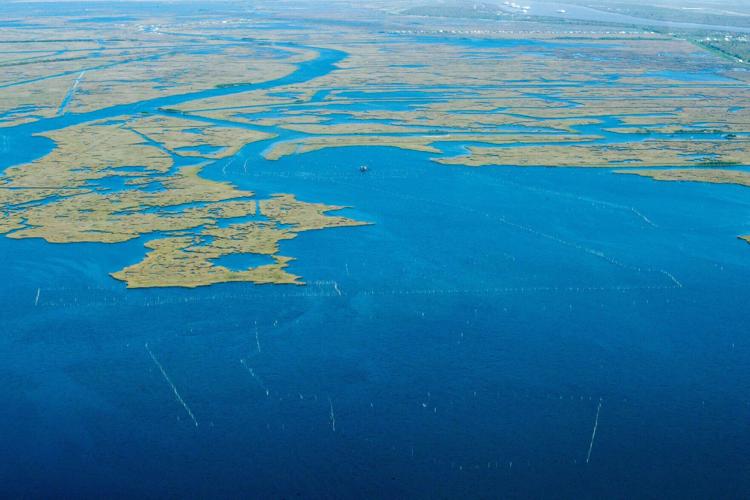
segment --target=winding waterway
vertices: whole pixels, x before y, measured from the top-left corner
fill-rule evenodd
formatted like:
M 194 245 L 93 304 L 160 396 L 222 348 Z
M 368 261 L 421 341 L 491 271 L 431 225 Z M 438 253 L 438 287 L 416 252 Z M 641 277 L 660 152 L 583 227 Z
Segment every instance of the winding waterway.
M 623 490 L 642 498 L 664 490 L 664 480 L 683 497 L 738 497 L 750 487 L 747 469 L 750 344 L 747 335 L 750 268 L 748 245 L 735 237 L 750 232 L 747 193 L 738 186 L 655 182 L 637 177 L 612 175 L 607 169 L 470 168 L 436 165 L 428 154 L 382 147 L 330 149 L 266 162 L 263 143 L 249 144 L 234 157 L 210 164 L 202 174 L 259 194 L 294 193 L 299 199 L 351 207 L 343 213 L 374 224 L 354 231 L 318 231 L 281 244 L 283 253 L 299 258 L 289 268 L 307 281 L 306 287 L 225 284 L 195 289 L 128 290 L 108 274 L 140 260 L 148 236 L 123 244 L 50 244 L 40 240 L 0 239 L 0 344 L 3 409 L 0 413 L 0 469 L 8 496 L 42 496 L 52 490 L 85 497 L 116 490 L 124 496 L 235 497 L 495 497 L 500 490 L 508 497 L 610 497 Z M 10 144 L 2 166 L 38 158 L 52 145 L 34 134 L 90 121 L 164 108 L 196 99 L 304 82 L 332 71 L 345 53 L 315 48 L 319 55 L 282 79 L 149 100 L 80 114 L 70 113 L 2 131 Z M 265 127 L 293 140 L 294 132 Z

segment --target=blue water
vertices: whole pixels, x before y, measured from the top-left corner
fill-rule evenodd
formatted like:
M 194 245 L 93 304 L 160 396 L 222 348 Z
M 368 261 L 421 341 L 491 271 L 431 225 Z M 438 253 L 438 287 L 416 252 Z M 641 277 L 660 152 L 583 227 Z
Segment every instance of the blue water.
M 719 74 L 707 72 L 667 71 L 658 71 L 660 72 L 644 73 L 642 77 L 654 77 L 671 79 L 683 82 L 701 82 L 705 81 L 712 82 L 736 82 L 736 80 L 722 76 Z
M 69 22 L 76 23 L 115 23 L 136 21 L 140 18 L 128 16 L 96 16 L 98 17 L 83 18 L 73 19 Z
M 419 153 L 364 148 L 323 151 L 227 174 L 237 185 L 295 192 L 300 198 L 354 206 L 349 215 L 376 223 L 372 226 L 313 232 L 282 244 L 282 253 L 299 258 L 289 268 L 311 284 L 303 288 L 230 284 L 192 290 L 126 291 L 106 274 L 139 259 L 141 245 L 51 245 L 35 240 L 0 240 L 4 264 L 2 298 L 4 365 L 0 373 L 5 392 L 3 449 L 15 458 L 2 466 L 11 492 L 43 495 L 53 485 L 77 495 L 91 495 L 104 486 L 131 495 L 319 496 L 450 496 L 497 492 L 535 497 L 554 490 L 561 496 L 646 496 L 669 481 L 698 496 L 737 496 L 746 489 L 749 344 L 746 336 L 747 246 L 733 237 L 749 229 L 747 198 L 739 187 L 660 183 L 593 170 L 488 168 L 477 170 L 437 166 Z M 195 428 L 143 347 L 147 341 L 200 423 Z M 584 464 L 598 399 L 603 398 L 598 432 L 590 463 Z M 365 176 L 351 166 L 366 161 L 372 166 Z M 337 431 L 331 430 L 329 398 L 333 404 Z M 677 289 L 662 269 L 677 277 L 684 287 Z M 658 228 L 649 225 L 629 208 L 646 215 Z M 253 368 L 259 383 L 239 361 Z
M 274 264 L 274 260 L 270 255 L 250 254 L 234 254 L 223 256 L 217 259 L 213 259 L 213 263 L 220 266 L 223 266 L 233 271 L 241 271 L 260 266 Z
M 101 497 L 104 491 L 121 497 L 396 498 L 540 498 L 743 498 L 750 487 L 749 460 L 750 360 L 746 307 L 750 296 L 750 246 L 735 237 L 750 233 L 750 202 L 743 187 L 689 183 L 660 183 L 603 169 L 482 168 L 448 167 L 429 161 L 432 155 L 389 148 L 330 149 L 270 162 L 258 157 L 267 144 L 256 142 L 238 153 L 251 162 L 216 161 L 203 174 L 254 191 L 261 197 L 280 192 L 294 193 L 301 200 L 347 206 L 341 213 L 373 225 L 308 232 L 281 244 L 281 254 L 295 257 L 288 270 L 303 277 L 307 286 L 260 286 L 238 283 L 193 289 L 128 290 L 108 274 L 140 261 L 150 234 L 123 244 L 49 244 L 42 241 L 0 238 L 0 387 L 5 388 L 0 409 L 0 473 L 5 497 Z M 51 141 L 30 134 L 76 123 L 164 107 L 195 98 L 302 81 L 328 72 L 343 54 L 323 51 L 321 57 L 281 81 L 165 98 L 78 115 L 74 113 L 2 131 L 10 146 L 1 167 L 36 158 L 51 149 Z M 240 256 L 229 259 L 230 269 L 258 265 L 264 261 Z M 176 399 L 169 382 L 175 385 L 198 425 Z M 599 402 L 597 437 L 586 460 Z M 117 189 L 115 181 L 103 181 L 102 188 Z M 168 384 L 149 350 L 170 378 Z
M 210 155 L 218 153 L 226 148 L 221 146 L 205 145 L 200 145 L 196 146 L 188 146 L 177 148 L 174 150 L 179 153 L 193 153 L 191 152 L 199 153 L 203 155 Z

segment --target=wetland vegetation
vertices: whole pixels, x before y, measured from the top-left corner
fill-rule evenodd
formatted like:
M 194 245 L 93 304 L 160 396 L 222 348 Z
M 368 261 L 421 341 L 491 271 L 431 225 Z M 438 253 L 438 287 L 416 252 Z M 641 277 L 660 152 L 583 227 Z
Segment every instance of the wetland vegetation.
M 52 242 L 118 242 L 153 234 L 146 261 L 112 275 L 134 286 L 196 285 L 243 279 L 259 282 L 297 282 L 280 271 L 287 260 L 242 274 L 214 267 L 211 260 L 252 243 L 276 256 L 278 241 L 311 227 L 300 223 L 295 231 L 273 229 L 274 218 L 217 229 L 216 221 L 253 215 L 252 193 L 201 176 L 202 170 L 213 163 L 255 162 L 241 152 L 250 144 L 261 143 L 261 157 L 271 161 L 330 148 L 387 146 L 428 153 L 435 163 L 458 166 L 643 167 L 647 176 L 657 180 L 700 180 L 736 183 L 743 174 L 730 169 L 750 163 L 749 76 L 735 61 L 713 57 L 709 47 L 741 58 L 740 35 L 696 43 L 689 37 L 634 28 L 613 30 L 583 21 L 575 36 L 555 23 L 521 16 L 483 3 L 464 16 L 465 5 L 459 2 L 438 7 L 413 7 L 394 11 L 390 22 L 394 27 L 417 20 L 428 30 L 368 30 L 354 25 L 310 31 L 292 27 L 267 28 L 247 19 L 210 19 L 176 25 L 166 18 L 125 19 L 102 33 L 102 25 L 85 17 L 64 30 L 58 17 L 39 18 L 39 28 L 4 27 L 2 44 L 14 47 L 0 56 L 0 124 L 8 130 L 44 136 L 55 143 L 49 155 L 6 169 L 0 181 L 4 231 L 10 238 L 42 238 Z M 505 20 L 504 30 L 464 34 L 463 26 L 489 14 Z M 325 206 L 289 200 L 289 207 L 308 211 L 313 219 L 325 217 Z M 638 11 L 615 5 L 606 9 L 656 19 L 666 14 L 657 7 Z M 53 40 L 34 41 L 42 26 L 65 34 Z M 331 216 L 329 224 L 312 224 L 317 228 L 361 223 Z M 177 266 L 185 255 L 195 257 L 195 270 Z M 336 60 L 327 70 L 315 70 L 325 59 Z M 108 180 L 122 182 L 122 190 L 113 190 Z M 681 167 L 661 174 L 654 167 Z M 723 20 L 714 13 L 701 22 Z M 221 251 L 211 248 L 224 238 Z
M 0 425 L 2 496 L 10 498 L 745 498 L 750 490 L 750 342 L 747 337 L 750 266 L 750 84 L 747 6 L 722 0 L 543 0 L 320 0 L 0 1 L 0 386 L 4 388 Z

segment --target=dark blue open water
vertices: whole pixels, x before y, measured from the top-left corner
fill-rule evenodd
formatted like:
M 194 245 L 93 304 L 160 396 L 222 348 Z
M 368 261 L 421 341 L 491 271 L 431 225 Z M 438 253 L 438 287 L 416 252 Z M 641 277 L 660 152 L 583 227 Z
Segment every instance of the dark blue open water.
M 445 496 L 551 495 L 564 497 L 643 496 L 668 491 L 696 496 L 739 496 L 747 487 L 748 340 L 747 319 L 748 247 L 733 236 L 748 229 L 747 202 L 741 188 L 656 183 L 601 171 L 489 168 L 474 170 L 436 166 L 420 154 L 356 148 L 345 156 L 334 150 L 254 166 L 250 173 L 228 172 L 239 185 L 297 193 L 300 198 L 357 206 L 349 214 L 376 223 L 372 226 L 308 233 L 282 247 L 298 259 L 291 267 L 311 284 L 303 288 L 231 284 L 193 290 L 126 291 L 106 274 L 141 259 L 140 241 L 122 245 L 52 245 L 39 241 L 2 239 L 2 384 L 6 391 L 1 415 L 4 483 L 10 492 L 46 496 L 52 490 L 92 496 L 101 491 L 154 496 Z M 147 342 L 200 423 L 195 427 L 144 349 Z M 598 399 L 603 403 L 590 463 L 585 463 Z M 352 166 L 368 160 L 372 171 L 363 177 Z M 659 227 L 652 227 L 627 207 L 634 207 Z M 328 417 L 333 404 L 336 432 Z
M 254 144 L 239 153 L 251 161 L 209 166 L 203 175 L 256 191 L 260 196 L 285 191 L 303 200 L 350 206 L 344 213 L 374 225 L 306 233 L 282 244 L 282 254 L 297 257 L 289 269 L 306 280 L 307 287 L 228 284 L 196 289 L 127 290 L 107 274 L 142 259 L 146 238 L 120 245 L 81 244 L 53 245 L 41 241 L 0 238 L 0 388 L 0 479 L 4 496 L 179 497 L 470 498 L 743 498 L 750 487 L 750 389 L 747 305 L 750 298 L 750 247 L 735 236 L 750 233 L 750 200 L 740 187 L 656 182 L 596 169 L 451 168 L 431 162 L 427 154 L 384 148 L 333 149 L 267 162 L 258 157 L 265 144 Z M 3 166 L 42 155 L 51 145 L 29 133 L 179 102 L 176 97 L 82 115 L 69 115 L 5 131 L 13 147 Z M 283 82 L 300 81 L 329 70 L 337 54 L 327 53 Z M 191 411 L 197 426 L 174 395 L 154 357 Z M 357 171 L 362 162 L 371 166 L 367 175 Z M 598 408 L 598 426 L 592 447 L 591 439 Z

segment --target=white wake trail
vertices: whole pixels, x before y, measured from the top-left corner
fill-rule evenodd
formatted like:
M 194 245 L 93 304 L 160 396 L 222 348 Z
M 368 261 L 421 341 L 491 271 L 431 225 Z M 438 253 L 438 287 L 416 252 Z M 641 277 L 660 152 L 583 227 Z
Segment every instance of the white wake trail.
M 196 428 L 199 425 L 193 413 L 187 404 L 181 396 L 178 391 L 176 387 L 172 382 L 164 368 L 155 356 L 149 347 L 147 342 L 145 344 L 145 348 L 151 358 L 162 374 L 164 378 L 168 384 L 171 388 L 175 396 L 178 401 L 183 407 L 193 422 Z
M 253 378 L 258 384 L 265 393 L 267 397 L 270 397 L 270 391 L 262 380 L 246 362 L 245 359 L 241 359 L 240 362 L 250 374 Z
M 259 340 L 259 333 L 257 323 L 257 321 L 255 321 L 255 337 L 257 349 L 258 353 L 261 353 L 261 346 Z
M 330 411 L 329 412 L 329 418 L 331 426 L 333 432 L 336 432 L 336 420 L 333 406 L 332 401 L 330 397 L 328 397 Z
M 598 426 L 598 422 L 601 408 L 602 406 L 602 401 L 600 397 L 598 404 L 596 415 L 593 429 L 589 446 L 586 459 L 586 463 L 589 463 L 595 439 Z

